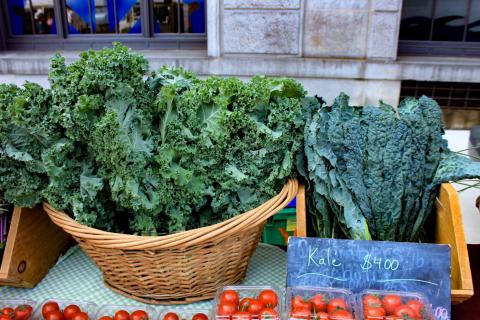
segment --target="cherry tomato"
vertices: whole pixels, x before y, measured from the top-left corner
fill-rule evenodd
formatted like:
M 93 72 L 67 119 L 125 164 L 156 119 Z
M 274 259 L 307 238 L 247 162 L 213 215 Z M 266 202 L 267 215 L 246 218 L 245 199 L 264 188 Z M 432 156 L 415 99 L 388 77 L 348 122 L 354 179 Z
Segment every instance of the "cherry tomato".
M 58 303 L 54 301 L 48 301 L 50 302 L 46 302 L 42 307 L 42 314 L 45 319 L 47 313 L 53 311 L 59 311 L 60 309 Z
M 129 313 L 125 310 L 118 310 L 114 315 L 114 320 L 129 320 Z M 175 319 L 178 320 L 178 319 L 179 318 Z
M 274 308 L 277 306 L 278 302 L 278 297 L 276 293 L 272 290 L 263 290 L 259 295 L 257 299 L 258 300 L 266 307 L 264 308 Z
M 61 312 L 58 310 L 53 310 L 51 311 L 46 313 L 45 317 L 45 320 L 64 320 L 62 312 Z
M 261 310 L 259 319 L 261 320 L 265 319 L 266 320 L 274 320 L 279 319 L 279 314 L 274 309 L 270 308 L 263 308 L 265 309 Z
M 346 310 L 347 308 L 347 306 L 345 300 L 342 298 L 332 298 L 328 303 L 327 308 L 327 312 L 330 314 L 334 313 L 335 311 L 342 310 Z
M 81 311 L 79 307 L 76 305 L 68 305 L 68 306 L 64 308 L 63 313 L 64 318 L 68 320 L 70 320 L 73 316 L 75 314 Z
M 232 313 L 231 319 L 234 320 L 252 320 L 252 316 L 249 312 L 243 311 L 238 311 L 233 314 Z
M 296 308 L 298 309 L 293 309 L 293 311 L 291 313 L 290 317 L 296 319 L 301 319 L 310 320 L 312 316 L 312 313 L 309 308 L 299 308 L 301 309 Z
M 233 290 L 224 290 L 220 296 L 220 304 L 222 304 L 226 302 L 232 303 L 238 306 L 239 302 L 239 296 L 237 292 Z
M 129 320 L 148 320 L 149 318 L 148 314 L 145 311 L 141 310 L 136 310 L 130 314 Z
M 174 312 L 170 312 L 164 315 L 163 320 L 179 320 L 179 316 L 175 313 Z
M 317 313 L 324 312 L 327 310 L 327 306 L 328 300 L 323 294 L 317 294 L 310 299 L 310 304 L 312 305 L 313 311 L 315 311 Z
M 0 320 L 9 320 L 14 319 L 9 316 L 5 314 L 1 314 L 0 316 Z
M 329 320 L 330 318 L 329 314 L 325 312 L 321 312 L 316 314 L 316 318 L 319 320 Z
M 302 310 L 307 309 L 305 310 L 310 310 L 312 309 L 312 305 L 310 301 L 307 301 L 303 299 L 304 298 L 299 295 L 296 295 L 291 302 L 293 311 L 294 310 Z
M 364 309 L 364 313 L 365 319 L 369 320 L 384 319 L 384 318 L 386 315 L 386 314 L 385 310 L 381 307 L 367 307 L 365 308 Z
M 72 316 L 71 320 L 89 320 L 89 318 L 88 314 L 82 311 L 76 313 Z
M 246 297 L 247 298 L 243 298 L 239 303 L 239 310 L 242 311 L 248 311 L 250 304 L 253 299 L 252 298 Z
M 422 302 L 418 300 L 409 300 L 407 303 L 408 306 L 415 311 L 417 319 L 422 317 L 422 315 L 424 307 Z
M 33 312 L 33 307 L 27 304 L 23 304 L 18 306 L 17 306 L 12 314 L 9 315 L 10 318 L 14 318 L 17 320 L 26 320 L 30 318 Z
M 249 307 L 247 311 L 254 315 L 254 316 L 259 314 L 264 307 L 262 302 L 261 302 L 257 300 L 251 300 Z
M 382 302 L 381 300 L 378 296 L 374 295 L 365 295 L 363 298 L 363 305 L 366 307 L 380 307 L 382 306 Z
M 195 314 L 192 318 L 192 320 L 208 320 L 208 316 L 203 313 L 199 313 Z
M 337 310 L 330 314 L 330 319 L 333 320 L 353 320 L 353 315 L 349 312 L 345 310 L 341 309 L 339 310 Z
M 383 298 L 382 304 L 387 314 L 393 314 L 396 308 L 402 304 L 401 298 L 398 295 L 392 294 L 388 295 L 385 295 Z
M 1 314 L 9 316 L 13 315 L 11 316 L 13 317 L 14 310 L 13 308 L 5 307 L 7 308 L 3 308 L 1 312 Z
M 218 311 L 218 315 L 221 316 L 230 316 L 234 314 L 234 313 L 238 311 L 237 306 L 236 304 L 229 302 L 224 302 L 219 305 Z
M 103 316 L 98 319 L 99 320 L 113 320 L 113 318 L 109 316 Z
M 399 305 L 394 311 L 393 315 L 398 316 L 405 318 L 410 318 L 414 319 L 416 317 L 416 313 L 415 310 L 414 310 L 407 305 Z

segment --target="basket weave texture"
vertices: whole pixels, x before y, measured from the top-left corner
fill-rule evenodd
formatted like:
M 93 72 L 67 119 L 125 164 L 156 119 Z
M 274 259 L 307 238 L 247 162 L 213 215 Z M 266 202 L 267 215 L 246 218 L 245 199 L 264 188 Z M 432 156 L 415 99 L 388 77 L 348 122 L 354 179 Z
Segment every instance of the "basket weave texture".
M 237 283 L 243 280 L 251 257 L 259 241 L 267 219 L 288 205 L 298 192 L 298 182 L 294 179 L 290 179 L 279 194 L 256 208 L 220 223 L 209 226 L 163 236 L 141 236 L 107 232 L 80 224 L 64 213 L 56 210 L 47 203 L 43 205 L 45 210 L 54 223 L 73 236 L 87 255 L 92 259 L 103 273 L 105 284 L 113 290 L 132 299 L 151 304 L 183 304 L 213 298 L 218 287 Z

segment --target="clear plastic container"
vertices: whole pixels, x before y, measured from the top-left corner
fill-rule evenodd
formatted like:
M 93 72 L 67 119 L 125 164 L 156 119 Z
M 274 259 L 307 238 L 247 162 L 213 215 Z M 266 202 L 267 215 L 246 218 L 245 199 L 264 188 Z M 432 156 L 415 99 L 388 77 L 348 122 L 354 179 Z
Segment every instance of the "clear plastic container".
M 33 316 L 28 319 L 32 319 L 37 305 L 37 302 L 33 300 L 25 299 L 1 299 L 0 302 L 0 309 L 6 308 L 10 308 L 14 309 L 18 306 L 20 305 L 27 304 L 31 306 L 32 308 L 32 315 Z
M 77 305 L 82 311 L 88 313 L 89 319 L 93 319 L 97 306 L 97 305 L 91 302 L 78 300 L 62 299 L 50 299 L 46 299 L 39 304 L 37 306 L 34 313 L 34 320 L 43 320 L 42 312 L 42 308 L 45 303 L 52 301 L 58 303 L 61 312 L 63 312 L 63 309 L 70 305 Z
M 357 320 L 361 320 L 365 319 L 372 320 L 396 319 L 411 318 L 417 320 L 435 320 L 435 317 L 432 311 L 431 306 L 427 298 L 423 294 L 414 292 L 403 292 L 374 290 L 364 290 L 357 296 Z M 390 296 L 389 304 L 385 304 L 384 299 L 386 296 Z M 403 309 L 403 312 L 397 309 L 399 301 Z M 366 306 L 368 302 L 370 306 L 370 315 L 368 312 Z M 400 314 L 395 316 L 395 308 Z M 414 308 L 408 307 L 409 301 Z M 377 304 L 380 299 L 381 305 Z M 384 310 L 386 315 L 382 315 Z M 375 310 L 371 309 L 378 308 Z
M 207 316 L 209 320 L 213 319 L 212 318 L 212 314 L 211 310 L 201 309 L 188 310 L 180 309 L 167 309 L 159 313 L 159 315 L 158 320 L 163 320 L 164 316 L 169 313 L 172 312 L 178 315 L 179 319 L 180 320 L 192 320 L 193 316 L 197 314 L 203 314 Z
M 355 298 L 352 292 L 346 289 L 301 286 L 287 287 L 286 300 L 286 318 L 290 320 L 326 319 L 337 320 L 353 320 L 355 313 Z
M 265 290 L 271 290 L 275 292 L 278 301 L 277 305 L 273 308 L 276 312 L 278 314 L 278 318 L 274 315 L 270 317 L 268 316 L 262 316 L 261 319 L 270 319 L 274 320 L 282 317 L 283 307 L 283 296 L 281 292 L 278 287 L 274 286 L 267 286 L 227 286 L 219 288 L 217 291 L 213 305 L 212 315 L 215 320 L 248 320 L 240 316 L 236 317 L 224 316 L 218 314 L 218 310 L 220 303 L 220 298 L 223 292 L 227 290 L 233 290 L 237 292 L 239 296 L 239 301 L 242 301 L 242 299 L 247 298 L 257 299 L 261 292 Z M 254 319 L 258 319 L 257 315 L 252 315 Z
M 115 305 L 101 305 L 97 310 L 93 319 L 95 320 L 99 319 L 104 316 L 108 316 L 112 318 L 113 318 L 116 312 L 120 310 L 124 310 L 128 312 L 129 314 L 137 310 L 142 310 L 148 313 L 149 319 L 153 319 L 151 320 L 157 319 L 157 313 L 155 309 L 149 306 L 137 306 Z

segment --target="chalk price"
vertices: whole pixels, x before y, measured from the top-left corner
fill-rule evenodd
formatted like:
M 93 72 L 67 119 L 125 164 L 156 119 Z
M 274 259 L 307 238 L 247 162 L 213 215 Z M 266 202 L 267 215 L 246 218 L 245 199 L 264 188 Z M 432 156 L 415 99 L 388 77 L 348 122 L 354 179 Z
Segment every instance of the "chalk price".
M 368 254 L 364 256 L 363 262 L 361 265 L 362 270 L 364 271 L 368 271 L 372 269 L 385 270 L 396 271 L 399 267 L 399 261 L 396 259 L 384 259 L 380 257 L 374 256 L 371 255 L 373 254 Z

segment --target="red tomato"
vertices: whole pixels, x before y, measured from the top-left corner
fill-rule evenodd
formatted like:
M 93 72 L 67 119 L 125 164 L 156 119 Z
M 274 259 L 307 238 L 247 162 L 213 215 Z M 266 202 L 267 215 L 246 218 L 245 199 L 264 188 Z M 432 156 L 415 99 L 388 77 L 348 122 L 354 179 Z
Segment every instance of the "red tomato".
M 252 300 L 254 299 L 247 297 L 241 300 L 239 304 L 239 310 L 242 311 L 248 311 L 250 305 Z
M 129 320 L 129 313 L 125 310 L 118 310 L 114 315 L 114 320 Z M 178 320 L 178 319 L 179 318 L 175 319 Z
M 248 312 L 242 311 L 236 311 L 231 317 L 232 320 L 250 320 L 252 319 L 252 315 Z
M 334 313 L 335 311 L 342 310 L 346 310 L 347 308 L 347 306 L 345 300 L 342 298 L 332 298 L 328 303 L 327 308 L 327 312 L 330 314 Z
M 310 299 L 310 303 L 312 306 L 313 310 L 317 313 L 324 312 L 327 310 L 327 306 L 328 300 L 323 294 L 317 294 Z
M 10 320 L 14 318 L 10 318 L 8 315 L 4 314 L 1 314 L 0 316 L 0 320 Z
M 99 320 L 113 320 L 113 318 L 109 316 L 103 316 L 98 319 Z
M 233 290 L 224 290 L 220 296 L 220 304 L 222 304 L 226 302 L 232 303 L 238 306 L 239 300 L 239 296 L 237 292 Z
M 291 313 L 290 317 L 296 319 L 301 319 L 310 320 L 312 316 L 312 312 L 307 308 L 301 308 L 299 309 L 293 309 L 293 311 Z
M 385 310 L 381 307 L 368 307 L 364 308 L 364 315 L 365 319 L 370 320 L 377 320 L 375 319 L 383 320 L 386 315 L 386 314 Z
M 382 306 L 382 302 L 380 298 L 378 296 L 374 295 L 365 295 L 363 298 L 363 304 L 364 306 L 373 307 L 380 307 Z
M 46 314 L 44 318 L 46 319 L 44 320 L 64 320 L 62 312 L 61 312 L 58 310 L 53 310 L 47 313 Z
M 82 311 L 76 313 L 72 316 L 71 320 L 89 320 L 89 317 L 87 313 Z
M 63 311 L 63 315 L 65 319 L 70 320 L 73 316 L 75 314 L 81 311 L 79 307 L 76 305 L 68 305 Z
M 328 313 L 324 312 L 321 312 L 316 314 L 316 318 L 319 320 L 328 320 L 330 319 L 330 315 L 329 317 Z
M 230 316 L 234 314 L 234 313 L 238 311 L 237 306 L 238 305 L 230 302 L 224 302 L 219 305 L 218 311 L 218 315 L 221 316 Z M 175 320 L 173 319 L 167 319 L 170 320 Z
M 353 317 L 351 313 L 345 310 L 342 309 L 334 311 L 330 316 L 329 316 L 331 320 L 353 320 Z
M 175 313 L 174 312 L 170 312 L 164 315 L 163 320 L 179 320 L 179 316 Z
M 13 308 L 5 307 L 7 308 L 3 308 L 1 312 L 1 314 L 9 316 L 12 316 L 13 317 L 14 310 Z
M 298 295 L 294 297 L 291 302 L 292 308 L 294 310 L 302 310 L 306 309 L 307 310 L 311 310 L 312 308 L 312 306 L 310 302 L 305 300 L 299 295 Z
M 263 308 L 265 309 L 261 310 L 259 319 L 261 320 L 265 319 L 266 320 L 274 320 L 279 319 L 279 314 L 274 309 L 270 308 Z
M 13 314 L 8 314 L 10 318 L 14 318 L 17 320 L 26 320 L 30 318 L 33 312 L 33 307 L 27 304 L 23 304 L 18 306 L 17 306 L 14 311 Z
M 421 318 L 422 316 L 423 311 L 424 307 L 422 302 L 418 300 L 409 300 L 407 303 L 408 306 L 415 311 L 416 315 L 416 317 Z
M 395 309 L 393 314 L 396 316 L 399 316 L 405 318 L 409 318 L 413 319 L 416 317 L 416 313 L 415 310 L 414 310 L 407 305 L 400 305 Z
M 145 311 L 141 310 L 136 310 L 130 314 L 129 320 L 148 320 L 149 318 L 148 314 Z
M 208 320 L 208 316 L 203 313 L 199 313 L 195 314 L 192 318 L 192 320 Z
M 249 312 L 253 315 L 258 315 L 264 307 L 262 302 L 261 302 L 257 300 L 251 300 L 249 307 L 247 311 Z
M 45 319 L 47 313 L 53 311 L 59 311 L 60 309 L 58 303 L 54 301 L 48 301 L 50 302 L 46 302 L 42 307 L 42 314 Z
M 393 314 L 396 308 L 402 304 L 401 298 L 397 295 L 394 294 L 390 294 L 383 297 L 383 299 L 382 304 L 387 314 Z
M 258 300 L 267 308 L 274 308 L 277 306 L 278 302 L 278 297 L 276 293 L 272 290 L 263 290 L 259 295 L 257 299 Z

